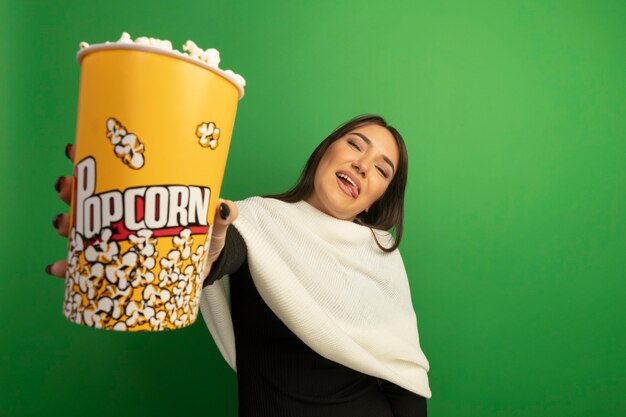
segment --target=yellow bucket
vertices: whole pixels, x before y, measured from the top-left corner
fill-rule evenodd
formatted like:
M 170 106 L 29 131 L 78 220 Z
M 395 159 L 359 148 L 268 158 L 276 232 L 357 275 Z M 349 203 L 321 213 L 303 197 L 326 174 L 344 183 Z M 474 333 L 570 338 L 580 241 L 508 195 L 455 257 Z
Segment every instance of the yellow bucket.
M 71 322 L 92 327 L 125 331 L 156 331 L 182 328 L 193 324 L 197 317 L 203 278 L 203 265 L 210 241 L 208 231 L 213 219 L 222 182 L 239 99 L 243 96 L 243 88 L 225 73 L 196 61 L 186 55 L 141 45 L 103 44 L 84 49 L 77 55 L 81 66 L 69 245 L 63 315 Z

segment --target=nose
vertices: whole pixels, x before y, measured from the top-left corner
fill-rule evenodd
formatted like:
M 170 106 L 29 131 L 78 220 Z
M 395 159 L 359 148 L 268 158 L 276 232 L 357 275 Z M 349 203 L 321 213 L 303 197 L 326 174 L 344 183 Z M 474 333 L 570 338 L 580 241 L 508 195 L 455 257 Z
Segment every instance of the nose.
M 369 167 L 370 163 L 365 156 L 361 158 L 356 160 L 352 163 L 352 166 L 357 170 L 359 175 L 365 178 L 367 172 Z

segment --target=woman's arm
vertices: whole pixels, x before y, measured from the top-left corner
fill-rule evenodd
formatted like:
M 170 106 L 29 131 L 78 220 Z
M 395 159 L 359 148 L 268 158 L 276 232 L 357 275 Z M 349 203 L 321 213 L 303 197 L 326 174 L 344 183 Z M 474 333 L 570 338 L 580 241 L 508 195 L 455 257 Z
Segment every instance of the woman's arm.
M 213 269 L 215 269 L 213 265 L 219 258 L 224 258 L 221 255 L 225 246 L 228 229 L 230 228 L 231 223 L 235 221 L 238 216 L 238 209 L 235 203 L 229 200 L 220 199 L 218 201 L 218 205 L 214 219 L 209 231 L 210 241 L 203 267 L 204 281 L 203 287 L 211 283 L 216 279 L 221 278 L 221 275 L 213 279 L 207 279 Z M 224 274 L 232 272 L 230 271 Z
M 230 274 L 238 270 L 245 261 L 247 254 L 247 248 L 245 242 L 240 234 L 234 226 L 230 225 L 227 229 L 224 236 L 223 245 L 216 259 L 208 265 L 208 271 L 202 287 L 213 284 L 217 280 L 221 278 L 225 275 Z
M 405 389 L 399 386 L 385 380 L 379 379 L 381 389 L 387 398 L 392 408 L 394 417 L 427 417 L 427 402 L 426 398 Z

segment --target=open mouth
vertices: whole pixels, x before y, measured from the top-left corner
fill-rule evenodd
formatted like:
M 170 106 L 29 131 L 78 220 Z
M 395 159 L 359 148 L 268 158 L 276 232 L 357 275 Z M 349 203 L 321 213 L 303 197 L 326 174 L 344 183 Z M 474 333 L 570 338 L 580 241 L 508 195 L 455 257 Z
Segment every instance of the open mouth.
M 349 195 L 356 199 L 359 195 L 360 191 L 358 186 L 351 178 L 344 174 L 337 172 L 336 175 L 338 183 L 344 192 Z

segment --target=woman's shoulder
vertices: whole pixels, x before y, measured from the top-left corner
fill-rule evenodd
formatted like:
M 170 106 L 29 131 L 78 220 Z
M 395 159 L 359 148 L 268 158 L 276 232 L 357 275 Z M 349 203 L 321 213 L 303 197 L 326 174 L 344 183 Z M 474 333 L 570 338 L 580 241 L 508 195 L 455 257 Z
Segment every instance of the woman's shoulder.
M 253 196 L 244 199 L 235 201 L 239 212 L 239 216 L 255 222 L 263 220 L 268 221 L 274 220 L 278 217 L 285 217 L 289 211 L 287 209 L 288 203 L 276 199 L 258 196 Z
M 234 201 L 238 207 L 238 208 L 243 207 L 251 207 L 258 208 L 269 207 L 278 205 L 289 204 L 277 199 L 259 196 L 252 196 L 241 200 Z
M 319 211 L 303 200 L 296 202 L 286 202 L 272 197 L 252 196 L 242 200 L 236 201 L 240 216 L 256 224 L 282 222 L 295 222 L 299 227 L 308 225 L 313 227 L 317 233 L 322 233 L 322 229 L 331 229 L 349 240 L 351 234 L 355 240 L 363 239 L 372 241 L 379 250 L 381 248 L 376 242 L 387 248 L 392 247 L 395 243 L 395 237 L 390 231 L 375 228 L 370 225 L 336 219 Z M 392 252 L 398 254 L 397 249 Z
M 379 229 L 372 227 L 370 227 L 370 228 L 377 238 L 380 239 L 381 243 L 384 243 L 386 247 L 388 243 L 392 245 L 395 243 L 395 239 L 392 233 L 389 231 L 383 229 Z M 370 226 L 365 226 L 368 227 Z

